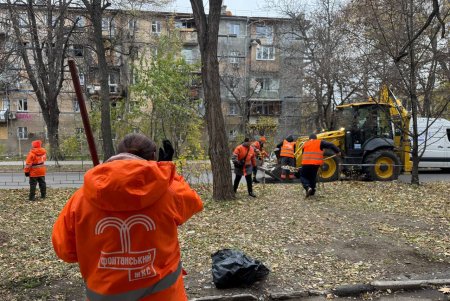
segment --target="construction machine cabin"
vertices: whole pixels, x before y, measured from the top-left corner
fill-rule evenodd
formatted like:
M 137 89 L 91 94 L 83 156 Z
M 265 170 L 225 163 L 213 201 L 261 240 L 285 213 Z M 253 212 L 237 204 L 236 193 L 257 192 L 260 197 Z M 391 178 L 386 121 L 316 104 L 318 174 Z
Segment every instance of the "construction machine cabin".
M 324 162 L 319 172 L 320 181 L 333 181 L 338 179 L 341 173 L 347 176 L 361 175 L 368 179 L 378 181 L 388 181 L 397 179 L 401 172 L 411 172 L 412 164 L 410 160 L 410 142 L 408 134 L 410 114 L 385 86 L 376 100 L 372 98 L 367 101 L 336 106 L 336 130 L 318 133 L 317 138 L 334 144 L 341 149 L 342 156 L 339 158 L 325 151 L 324 156 Z M 303 145 L 309 139 L 305 136 L 297 139 L 295 156 L 297 168 L 301 166 Z M 281 164 L 275 166 L 263 168 L 266 173 L 275 178 L 279 179 L 281 171 Z

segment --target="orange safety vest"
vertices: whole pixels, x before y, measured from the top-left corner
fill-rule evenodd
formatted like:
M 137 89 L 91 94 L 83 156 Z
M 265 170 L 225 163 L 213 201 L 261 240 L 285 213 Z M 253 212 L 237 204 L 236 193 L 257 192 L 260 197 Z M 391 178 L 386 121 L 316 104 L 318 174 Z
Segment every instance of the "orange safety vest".
M 46 168 L 45 164 L 46 158 L 46 151 L 44 148 L 38 147 L 40 148 L 32 148 L 28 154 L 26 160 L 26 164 L 24 168 L 24 172 L 26 173 L 30 173 L 30 177 L 38 177 L 45 176 L 46 172 Z
M 283 157 L 287 157 L 294 158 L 294 150 L 296 142 L 289 142 L 286 140 L 284 140 L 280 152 L 280 156 Z
M 126 300 L 179 301 L 187 300 L 183 282 L 177 228 L 195 214 L 203 209 L 202 200 L 176 172 L 173 162 L 164 162 L 146 161 L 137 157 L 136 159 L 119 159 L 96 166 L 85 174 L 83 186 L 70 198 L 54 225 L 52 236 L 53 247 L 57 255 L 66 262 L 78 262 L 86 287 L 87 298 L 91 301 Z
M 323 152 L 320 148 L 321 140 L 313 139 L 315 140 L 310 140 L 306 141 L 303 147 L 302 164 L 303 165 L 322 165 L 323 163 Z

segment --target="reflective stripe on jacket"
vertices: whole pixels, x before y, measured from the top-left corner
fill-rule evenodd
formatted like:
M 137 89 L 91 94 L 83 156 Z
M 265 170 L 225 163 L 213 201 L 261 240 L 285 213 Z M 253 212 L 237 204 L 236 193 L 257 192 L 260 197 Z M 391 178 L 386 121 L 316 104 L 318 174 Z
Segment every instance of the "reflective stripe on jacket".
M 175 165 L 171 162 L 160 162 L 122 158 L 98 165 L 85 174 L 83 186 L 75 192 L 63 209 L 54 226 L 52 236 L 53 247 L 58 257 L 68 262 L 78 262 L 86 287 L 87 295 L 90 301 L 142 300 L 161 301 L 187 301 L 181 273 L 180 252 L 177 231 L 177 227 L 185 222 L 194 214 L 203 209 L 202 201 L 196 192 L 175 172 Z
M 296 142 L 289 142 L 286 140 L 284 140 L 280 152 L 280 156 L 283 157 L 287 157 L 294 158 L 294 150 Z
M 46 158 L 46 150 L 43 148 L 38 147 L 40 148 L 32 148 L 28 154 L 26 160 L 26 164 L 24 170 L 25 173 L 30 173 L 30 177 L 38 177 L 45 176 L 46 172 L 46 168 L 45 164 Z
M 323 152 L 320 148 L 321 140 L 313 139 L 315 140 L 310 140 L 306 141 L 303 147 L 302 164 L 303 165 L 322 165 L 323 163 Z

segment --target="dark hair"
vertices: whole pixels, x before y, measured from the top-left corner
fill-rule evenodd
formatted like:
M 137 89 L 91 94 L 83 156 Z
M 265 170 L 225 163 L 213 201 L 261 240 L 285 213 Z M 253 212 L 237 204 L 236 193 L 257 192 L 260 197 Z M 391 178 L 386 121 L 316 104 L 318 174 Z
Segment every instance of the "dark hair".
M 309 139 L 317 139 L 317 135 L 313 133 L 309 135 Z
M 118 152 L 121 153 L 125 152 L 133 154 L 147 160 L 155 160 L 156 144 L 152 140 L 145 136 L 141 134 L 134 133 L 132 134 L 127 134 L 119 144 L 118 147 Z
M 250 142 L 250 138 L 246 137 L 246 139 L 245 137 L 243 142 Z
M 289 142 L 293 142 L 294 140 L 293 136 L 292 135 L 288 135 L 290 136 L 287 136 L 286 140 Z

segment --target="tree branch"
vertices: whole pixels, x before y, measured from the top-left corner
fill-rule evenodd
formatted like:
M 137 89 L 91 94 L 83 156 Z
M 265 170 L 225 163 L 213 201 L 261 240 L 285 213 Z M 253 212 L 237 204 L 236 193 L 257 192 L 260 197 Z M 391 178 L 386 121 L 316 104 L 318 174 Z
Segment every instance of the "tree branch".
M 425 23 L 416 33 L 402 48 L 399 52 L 397 56 L 394 57 L 394 61 L 397 63 L 398 62 L 404 57 L 408 54 L 406 51 L 421 35 L 430 25 L 434 18 L 436 17 L 440 20 L 439 11 L 439 7 L 438 0 L 432 0 L 433 2 L 433 9 L 429 16 L 428 17 Z

